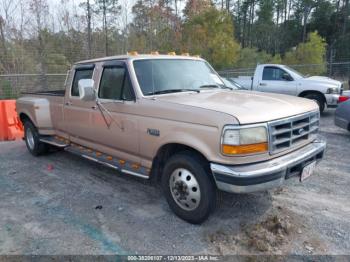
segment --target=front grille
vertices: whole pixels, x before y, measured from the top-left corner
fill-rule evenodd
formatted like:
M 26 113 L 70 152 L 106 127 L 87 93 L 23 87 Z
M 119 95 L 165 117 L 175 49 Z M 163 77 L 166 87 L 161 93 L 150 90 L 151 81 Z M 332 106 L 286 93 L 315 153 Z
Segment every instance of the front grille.
M 319 125 L 319 118 L 320 120 L 319 112 L 313 112 L 305 114 L 296 116 L 288 118 L 270 122 L 268 123 L 269 133 L 269 146 L 270 154 L 275 154 L 284 151 L 315 137 L 318 131 Z

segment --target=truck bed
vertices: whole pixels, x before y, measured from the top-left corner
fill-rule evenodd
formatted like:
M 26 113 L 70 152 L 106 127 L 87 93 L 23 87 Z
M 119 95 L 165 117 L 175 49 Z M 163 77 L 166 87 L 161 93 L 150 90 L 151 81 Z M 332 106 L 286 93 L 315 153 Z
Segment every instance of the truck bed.
M 30 92 L 22 93 L 21 97 L 17 101 L 16 106 L 19 113 L 20 111 L 20 117 L 26 117 L 30 119 L 32 123 L 36 126 L 38 130 L 41 135 L 50 135 L 55 134 L 55 130 L 60 128 L 63 120 L 63 107 L 65 96 L 65 90 L 51 90 L 49 91 Z
M 239 76 L 236 78 L 232 78 L 233 80 L 245 88 L 249 90 L 253 89 L 252 88 L 252 84 L 253 78 L 252 76 Z

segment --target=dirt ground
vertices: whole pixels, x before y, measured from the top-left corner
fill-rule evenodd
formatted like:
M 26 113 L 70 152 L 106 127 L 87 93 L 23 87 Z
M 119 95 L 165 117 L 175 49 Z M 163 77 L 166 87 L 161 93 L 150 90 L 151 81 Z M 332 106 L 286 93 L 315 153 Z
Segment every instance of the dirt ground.
M 215 213 L 203 225 L 191 225 L 177 218 L 169 209 L 159 189 L 147 182 L 114 171 L 65 152 L 57 152 L 36 158 L 28 153 L 23 141 L 0 143 L 0 254 L 71 254 L 218 254 L 350 254 L 350 133 L 333 126 L 334 110 L 328 110 L 321 118 L 321 134 L 329 141 L 324 161 L 317 167 L 316 173 L 302 184 L 295 180 L 289 181 L 286 187 L 267 192 L 243 195 L 221 194 L 220 204 Z

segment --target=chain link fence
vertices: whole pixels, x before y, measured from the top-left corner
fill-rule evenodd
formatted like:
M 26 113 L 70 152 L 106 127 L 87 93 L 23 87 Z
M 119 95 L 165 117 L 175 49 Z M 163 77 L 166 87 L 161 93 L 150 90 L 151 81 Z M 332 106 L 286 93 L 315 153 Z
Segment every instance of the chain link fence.
M 5 75 L 0 75 L 0 99 L 15 99 L 19 97 L 21 93 L 26 92 L 48 91 L 59 90 L 63 90 L 66 77 L 66 74 L 48 74 L 44 75 L 40 74 L 7 74 Z
M 26 92 L 46 91 L 63 90 L 66 77 L 66 74 L 60 73 L 55 74 L 4 74 L 0 75 L 0 99 L 15 99 L 20 96 L 21 93 Z M 344 89 L 349 90 L 350 68 L 350 62 L 341 62 L 339 63 L 334 63 L 307 65 L 295 65 L 289 66 L 302 73 L 307 74 L 310 72 L 323 72 L 319 75 L 327 76 L 340 81 L 344 83 Z M 219 71 L 219 74 L 224 77 L 233 78 L 240 76 L 253 76 L 255 67 L 251 67 L 249 68 L 238 68 Z

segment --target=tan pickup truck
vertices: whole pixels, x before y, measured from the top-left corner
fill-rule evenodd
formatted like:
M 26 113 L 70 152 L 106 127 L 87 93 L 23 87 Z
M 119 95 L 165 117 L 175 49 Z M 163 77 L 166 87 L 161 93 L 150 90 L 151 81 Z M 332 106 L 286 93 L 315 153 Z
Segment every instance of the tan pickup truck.
M 181 218 L 192 223 L 202 223 L 215 207 L 217 190 L 238 193 L 247 193 L 281 186 L 288 178 L 302 181 L 311 175 L 316 163 L 322 159 L 326 144 L 318 135 L 320 114 L 317 104 L 313 101 L 292 96 L 233 90 L 226 87 L 218 75 L 206 61 L 197 57 L 169 55 L 135 55 L 109 57 L 79 62 L 73 66 L 67 77 L 65 91 L 33 93 L 25 95 L 17 100 L 17 111 L 25 127 L 25 140 L 28 150 L 34 155 L 44 154 L 53 145 L 118 170 L 126 174 L 160 182 L 168 203 L 173 211 Z

